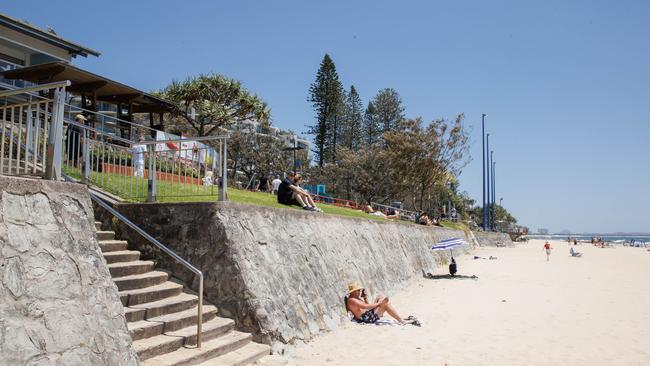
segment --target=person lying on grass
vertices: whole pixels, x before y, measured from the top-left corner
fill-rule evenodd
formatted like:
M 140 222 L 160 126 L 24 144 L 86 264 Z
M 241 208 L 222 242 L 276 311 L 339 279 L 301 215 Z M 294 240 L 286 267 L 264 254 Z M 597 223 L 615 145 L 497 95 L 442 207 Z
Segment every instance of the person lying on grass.
M 353 282 L 348 285 L 348 292 L 345 299 L 347 310 L 353 313 L 355 320 L 364 323 L 376 323 L 386 313 L 396 320 L 400 325 L 409 324 L 420 326 L 421 324 L 415 317 L 411 316 L 404 319 L 400 316 L 387 297 L 382 296 L 378 296 L 374 303 L 369 303 L 367 291 L 356 283 Z
M 279 186 L 277 195 L 278 203 L 286 205 L 292 205 L 296 204 L 309 211 L 322 211 L 315 206 L 309 194 L 298 185 L 296 185 L 294 180 L 296 175 L 291 171 L 287 173 L 286 179 L 285 177 Z
M 399 212 L 395 211 L 391 214 L 393 215 L 388 215 L 378 210 L 374 210 L 371 205 L 367 205 L 363 207 L 362 206 L 362 211 L 367 213 L 371 215 L 381 217 L 387 219 L 400 219 Z

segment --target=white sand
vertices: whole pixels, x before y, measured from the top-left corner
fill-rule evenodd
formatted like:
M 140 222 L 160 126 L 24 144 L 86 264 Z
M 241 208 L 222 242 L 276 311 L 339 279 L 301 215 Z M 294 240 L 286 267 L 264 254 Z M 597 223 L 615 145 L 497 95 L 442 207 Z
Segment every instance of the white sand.
M 361 365 L 644 365 L 650 365 L 650 252 L 640 248 L 618 247 L 614 249 L 603 249 L 584 244 L 575 247 L 585 255 L 581 258 L 570 258 L 567 242 L 552 242 L 554 250 L 547 264 L 541 241 L 531 241 L 516 248 L 480 249 L 473 254 L 485 257 L 496 255 L 498 260 L 473 260 L 471 256 L 458 257 L 459 274 L 479 276 L 478 280 L 456 279 L 420 280 L 391 299 L 403 316 L 414 314 L 423 321 L 424 327 L 404 326 L 370 326 L 350 323 L 338 330 L 324 335 L 306 345 L 298 347 L 287 357 L 290 365 L 339 365 L 355 363 Z

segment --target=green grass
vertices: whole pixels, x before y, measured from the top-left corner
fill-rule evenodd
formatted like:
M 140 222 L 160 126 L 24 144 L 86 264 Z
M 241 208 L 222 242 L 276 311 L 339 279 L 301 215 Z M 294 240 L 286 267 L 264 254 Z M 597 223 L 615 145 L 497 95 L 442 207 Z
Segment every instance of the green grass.
M 136 177 L 127 177 L 111 173 L 102 174 L 94 171 L 90 173 L 90 179 L 93 184 L 101 189 L 119 197 L 126 202 L 145 202 L 147 195 L 147 180 Z M 206 187 L 188 184 L 173 184 L 169 182 L 158 180 L 157 184 L 158 202 L 213 202 L 217 200 L 218 190 L 217 186 Z M 287 208 L 301 210 L 299 206 L 290 206 L 279 204 L 275 195 L 261 192 L 254 192 L 238 189 L 228 188 L 228 200 L 237 203 L 278 208 Z M 357 210 L 330 205 L 317 203 L 318 207 L 322 209 L 324 213 L 350 217 L 354 217 L 380 221 L 389 221 L 379 217 L 370 215 Z M 80 180 L 82 176 L 80 169 L 64 167 L 63 172 L 73 178 Z
M 139 177 L 125 177 L 121 175 L 110 173 L 104 174 L 92 171 L 90 175 L 91 182 L 101 189 L 119 197 L 126 202 L 145 202 L 147 197 L 147 180 Z M 172 183 L 159 180 L 157 184 L 158 202 L 213 202 L 217 200 L 218 190 L 216 186 L 205 187 L 196 185 Z M 301 210 L 299 206 L 287 206 L 278 203 L 275 195 L 232 188 L 228 188 L 228 200 L 237 203 L 278 208 L 287 208 Z M 353 217 L 386 222 L 396 222 L 372 215 L 367 214 L 361 211 L 327 204 L 317 203 L 318 207 L 322 209 L 323 213 L 349 217 Z M 79 180 L 82 176 L 80 169 L 72 168 L 65 166 L 63 170 L 65 174 Z M 466 230 L 464 223 L 443 221 L 441 226 L 457 230 Z M 398 221 L 404 223 L 412 223 L 408 221 Z
M 454 222 L 446 221 L 442 221 L 441 223 L 443 227 L 444 227 L 456 230 L 461 230 L 466 231 L 467 229 L 466 225 L 460 222 Z

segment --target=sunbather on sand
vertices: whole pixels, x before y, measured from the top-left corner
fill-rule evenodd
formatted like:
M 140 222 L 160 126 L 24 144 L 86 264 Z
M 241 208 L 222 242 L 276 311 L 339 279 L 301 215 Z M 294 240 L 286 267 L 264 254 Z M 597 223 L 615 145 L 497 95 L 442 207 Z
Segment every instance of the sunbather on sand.
M 374 303 L 368 303 L 368 295 L 364 288 L 360 286 L 357 283 L 353 282 L 348 285 L 348 293 L 346 297 L 346 307 L 348 311 L 352 312 L 356 320 L 363 323 L 376 323 L 386 312 L 400 324 L 411 324 L 421 326 L 420 322 L 413 316 L 403 319 L 392 305 L 387 297 L 381 296 L 377 297 Z

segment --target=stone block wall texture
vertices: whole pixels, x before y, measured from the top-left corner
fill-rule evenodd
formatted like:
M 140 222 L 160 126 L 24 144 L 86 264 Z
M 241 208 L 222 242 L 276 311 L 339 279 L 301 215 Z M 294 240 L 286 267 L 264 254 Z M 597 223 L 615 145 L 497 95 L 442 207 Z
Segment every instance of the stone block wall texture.
M 86 187 L 80 185 L 0 176 L 0 365 L 138 365 L 138 359 L 132 347 L 122 305 L 96 240 L 92 207 Z
M 495 247 L 499 246 L 514 247 L 515 245 L 508 234 L 504 233 L 490 232 L 481 232 L 475 231 L 473 233 L 480 245 L 481 246 L 488 246 Z
M 235 319 L 240 328 L 254 333 L 257 340 L 277 346 L 299 340 L 307 341 L 320 332 L 334 329 L 347 319 L 343 299 L 348 283 L 353 280 L 362 283 L 373 296 L 380 293 L 391 295 L 403 288 L 413 278 L 421 276 L 423 271 L 445 273 L 449 252 L 433 252 L 430 248 L 435 242 L 452 237 L 466 237 L 462 231 L 398 223 L 349 218 L 310 212 L 223 203 L 192 203 L 188 204 L 121 204 L 116 208 L 148 232 L 203 271 L 205 276 L 205 293 L 209 301 L 219 306 L 221 314 Z M 163 253 L 159 253 L 127 229 L 121 228 L 120 235 L 148 256 L 157 259 L 163 266 L 188 283 L 192 282 L 193 276 L 173 262 Z

